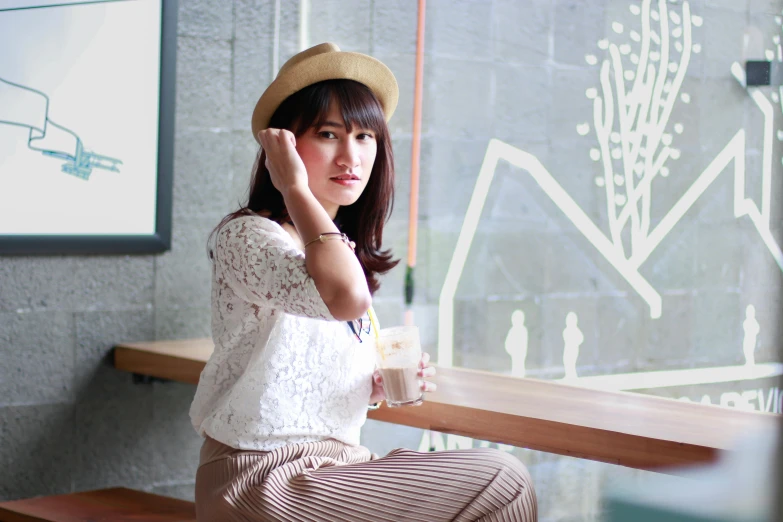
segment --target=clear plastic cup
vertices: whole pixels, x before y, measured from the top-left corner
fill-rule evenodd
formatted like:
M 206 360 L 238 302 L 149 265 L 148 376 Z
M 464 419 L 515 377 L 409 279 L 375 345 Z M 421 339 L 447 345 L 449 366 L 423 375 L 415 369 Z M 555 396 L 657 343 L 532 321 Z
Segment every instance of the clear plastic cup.
M 377 366 L 382 377 L 387 406 L 392 407 L 415 405 L 421 404 L 423 400 L 423 394 L 421 390 L 421 380 L 418 375 L 420 359 L 422 355 L 418 328 L 414 326 L 401 326 L 381 329 L 376 343 L 377 359 Z

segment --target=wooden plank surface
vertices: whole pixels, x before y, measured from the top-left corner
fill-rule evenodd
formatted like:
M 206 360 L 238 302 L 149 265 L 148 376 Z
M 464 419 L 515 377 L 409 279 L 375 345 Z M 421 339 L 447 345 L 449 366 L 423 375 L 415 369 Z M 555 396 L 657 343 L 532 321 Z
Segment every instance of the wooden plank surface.
M 195 505 L 191 502 L 124 488 L 114 488 L 101 490 L 12 501 L 0 503 L 0 522 L 81 522 L 85 521 L 102 522 L 134 522 L 138 521 L 159 522 L 196 522 Z
M 752 430 L 775 430 L 780 426 L 782 416 L 685 402 L 634 393 L 596 390 L 549 381 L 516 378 L 485 372 L 456 368 L 438 368 L 438 375 L 433 379 L 438 385 L 438 392 L 429 395 L 422 406 L 402 408 L 383 408 L 369 413 L 368 418 L 559 454 L 612 463 L 642 469 L 658 469 L 713 461 L 721 450 L 729 450 L 738 437 Z M 197 384 L 199 375 L 213 348 L 210 338 L 189 340 L 118 344 L 115 348 L 115 364 L 117 368 L 136 373 Z
M 184 340 L 126 343 L 115 345 L 114 354 L 115 368 L 139 374 L 193 384 L 197 384 L 201 372 L 206 362 L 209 358 L 214 348 L 214 344 L 210 338 L 201 338 Z

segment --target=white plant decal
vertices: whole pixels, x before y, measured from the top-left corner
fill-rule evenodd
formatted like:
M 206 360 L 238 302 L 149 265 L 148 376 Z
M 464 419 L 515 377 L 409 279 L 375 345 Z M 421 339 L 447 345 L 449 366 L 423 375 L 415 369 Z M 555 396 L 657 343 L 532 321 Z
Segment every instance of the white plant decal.
M 668 6 L 665 0 L 657 1 L 657 10 L 651 8 L 651 0 L 644 0 L 641 6 L 631 4 L 630 11 L 640 18 L 640 31 L 629 30 L 616 21 L 611 28 L 618 35 L 630 37 L 631 43 L 615 43 L 606 38 L 598 42 L 598 47 L 606 52 L 606 57 L 600 64 L 600 91 L 589 88 L 585 95 L 593 100 L 593 123 L 599 147 L 590 151 L 591 159 L 601 162 L 605 175 L 596 179 L 596 185 L 605 189 L 611 241 L 618 254 L 638 266 L 650 252 L 650 207 L 654 179 L 669 176 L 668 160 L 678 160 L 680 152 L 674 145 L 674 135 L 683 133 L 683 124 L 670 122 L 673 109 L 678 100 L 685 104 L 691 102 L 688 93 L 680 93 L 691 55 L 700 51 L 699 45 L 692 42 L 692 26 L 702 26 L 701 18 L 691 15 L 688 2 L 684 2 L 679 13 Z M 593 55 L 586 55 L 589 64 L 598 64 L 598 59 Z M 581 135 L 589 125 L 585 123 L 576 126 Z

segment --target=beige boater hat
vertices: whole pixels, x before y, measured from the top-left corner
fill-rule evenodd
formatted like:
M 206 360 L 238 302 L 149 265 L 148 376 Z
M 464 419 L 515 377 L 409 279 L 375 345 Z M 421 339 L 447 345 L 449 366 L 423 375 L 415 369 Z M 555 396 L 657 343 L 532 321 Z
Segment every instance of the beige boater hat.
M 321 81 L 333 79 L 347 79 L 359 82 L 367 86 L 380 101 L 387 123 L 391 117 L 398 103 L 398 87 L 395 77 L 389 68 L 377 59 L 360 53 L 341 51 L 336 44 L 326 42 L 310 48 L 291 57 L 281 68 L 276 78 L 263 93 L 257 103 L 252 116 L 252 131 L 256 140 L 259 131 L 267 128 L 270 118 L 278 107 L 287 97 L 308 86 Z

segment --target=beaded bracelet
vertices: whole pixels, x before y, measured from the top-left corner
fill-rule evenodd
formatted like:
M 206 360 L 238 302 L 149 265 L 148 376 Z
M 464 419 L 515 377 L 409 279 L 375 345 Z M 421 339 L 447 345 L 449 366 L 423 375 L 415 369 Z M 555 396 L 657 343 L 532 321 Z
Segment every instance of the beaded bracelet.
M 353 250 L 355 250 L 355 243 L 349 239 L 349 238 L 345 233 L 335 232 L 326 232 L 328 233 L 323 233 L 314 239 L 304 244 L 305 249 L 310 245 L 316 242 L 322 243 L 328 240 L 338 240 L 342 241 L 347 245 Z

